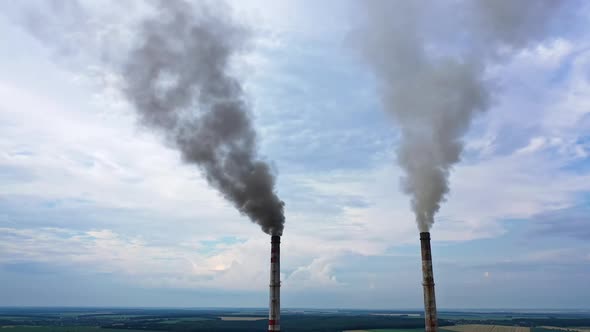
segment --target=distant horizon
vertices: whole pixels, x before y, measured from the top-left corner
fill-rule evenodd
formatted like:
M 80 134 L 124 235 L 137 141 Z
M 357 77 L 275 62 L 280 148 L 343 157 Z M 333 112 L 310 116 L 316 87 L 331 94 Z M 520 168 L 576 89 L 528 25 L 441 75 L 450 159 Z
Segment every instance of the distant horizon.
M 114 306 L 0 306 L 0 309 L 18 309 L 22 308 L 37 309 L 100 309 L 104 310 L 109 309 L 167 309 L 186 310 L 225 309 L 229 310 L 236 309 L 256 310 L 267 311 L 269 307 L 177 307 L 137 306 L 122 307 Z M 438 308 L 437 312 L 479 312 L 538 312 L 543 313 L 568 311 L 569 312 L 590 312 L 590 308 Z M 287 307 L 283 306 L 280 310 L 347 310 L 354 311 L 358 310 L 367 311 L 382 311 L 423 313 L 425 309 L 421 308 L 382 309 L 368 308 L 358 308 L 354 307 L 346 308 L 297 307 Z
M 436 306 L 443 310 L 590 310 L 590 1 L 504 0 L 374 0 L 219 0 L 213 1 L 19 0 L 0 3 L 0 306 L 19 308 L 265 308 L 269 303 L 271 235 L 281 231 L 280 286 L 282 310 L 417 310 L 425 305 L 419 230 L 430 229 Z

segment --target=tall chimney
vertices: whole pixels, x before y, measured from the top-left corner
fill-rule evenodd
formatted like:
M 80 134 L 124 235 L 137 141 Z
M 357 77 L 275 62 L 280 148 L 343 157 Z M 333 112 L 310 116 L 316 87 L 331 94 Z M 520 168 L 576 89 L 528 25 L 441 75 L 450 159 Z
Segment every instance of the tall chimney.
M 420 234 L 423 278 L 424 298 L 425 316 L 425 332 L 438 332 L 437 315 L 434 282 L 430 241 L 430 232 L 421 232 Z
M 270 282 L 269 324 L 268 331 L 280 331 L 280 236 L 274 235 L 271 238 L 271 259 Z

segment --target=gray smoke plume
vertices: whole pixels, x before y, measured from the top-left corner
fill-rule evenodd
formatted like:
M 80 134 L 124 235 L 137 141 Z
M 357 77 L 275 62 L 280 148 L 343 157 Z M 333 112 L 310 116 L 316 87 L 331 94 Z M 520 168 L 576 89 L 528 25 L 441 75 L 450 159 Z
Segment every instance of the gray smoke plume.
M 265 232 L 274 235 L 281 235 L 285 220 L 283 210 L 284 204 L 275 194 L 275 178 L 268 164 L 258 158 L 255 133 L 249 111 L 240 82 L 228 72 L 229 63 L 232 56 L 243 48 L 248 33 L 241 26 L 233 22 L 229 16 L 221 14 L 223 10 L 200 3 L 194 7 L 185 1 L 157 1 L 157 14 L 144 21 L 137 36 L 137 46 L 132 50 L 124 67 L 125 94 L 134 105 L 143 124 L 162 132 L 171 143 L 180 151 L 184 161 L 197 165 L 203 172 L 208 182 L 217 189 L 241 212 L 260 225 Z
M 494 87 L 485 77 L 486 66 L 496 63 L 505 57 L 540 40 L 546 34 L 549 20 L 564 2 L 555 0 L 535 0 L 528 1 L 498 0 L 442 1 L 420 0 L 404 1 L 373 0 L 362 2 L 363 10 L 366 14 L 360 30 L 356 31 L 355 38 L 360 44 L 362 57 L 370 65 L 378 81 L 378 87 L 384 108 L 393 115 L 401 134 L 397 157 L 405 175 L 402 179 L 402 188 L 411 198 L 411 203 L 420 231 L 428 231 L 434 222 L 434 217 L 449 190 L 448 179 L 452 166 L 459 161 L 463 147 L 462 137 L 466 133 L 475 114 L 485 111 L 489 106 Z

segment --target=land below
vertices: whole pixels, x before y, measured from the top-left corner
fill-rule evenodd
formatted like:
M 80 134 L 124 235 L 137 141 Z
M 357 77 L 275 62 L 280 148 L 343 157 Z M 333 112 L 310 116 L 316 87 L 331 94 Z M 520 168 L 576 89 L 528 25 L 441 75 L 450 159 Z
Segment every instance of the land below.
M 267 310 L 262 308 L 258 309 L 159 309 L 109 308 L 0 308 L 0 332 L 128 332 L 169 331 L 179 332 L 224 331 L 237 331 L 246 332 L 267 330 Z M 590 311 L 513 311 L 439 311 L 439 325 L 442 332 L 590 332 Z M 371 310 L 331 310 L 283 309 L 281 316 L 281 330 L 289 332 L 315 331 L 320 332 L 419 332 L 424 331 L 424 321 L 422 312 L 414 310 L 403 311 Z

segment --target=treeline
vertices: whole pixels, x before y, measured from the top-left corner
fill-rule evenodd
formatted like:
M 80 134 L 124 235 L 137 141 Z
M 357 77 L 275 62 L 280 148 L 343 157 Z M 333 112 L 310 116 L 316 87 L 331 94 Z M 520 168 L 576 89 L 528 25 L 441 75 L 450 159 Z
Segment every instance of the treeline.
M 334 316 L 322 315 L 307 315 L 282 315 L 280 324 L 283 331 L 302 332 L 312 331 L 323 332 L 338 332 L 343 330 L 401 328 L 424 328 L 424 320 L 421 318 L 405 318 L 401 317 L 338 315 Z M 177 332 L 208 331 L 238 331 L 245 332 L 266 330 L 267 326 L 267 320 L 249 321 L 232 321 L 222 320 L 218 318 L 207 319 L 209 320 L 195 321 L 181 321 L 170 324 L 171 323 L 162 324 L 163 321 L 153 320 L 132 320 L 111 325 L 103 325 L 102 328 L 111 328 L 137 330 L 168 331 Z M 439 326 L 445 326 L 452 325 L 452 322 L 445 320 L 439 320 Z
M 529 327 L 544 326 L 569 327 L 590 326 L 590 318 L 554 318 L 551 317 L 547 318 L 517 318 L 500 320 L 488 319 L 473 319 L 475 320 L 467 319 L 459 319 L 454 321 L 457 325 L 470 324 L 502 325 L 503 326 L 516 326 Z

